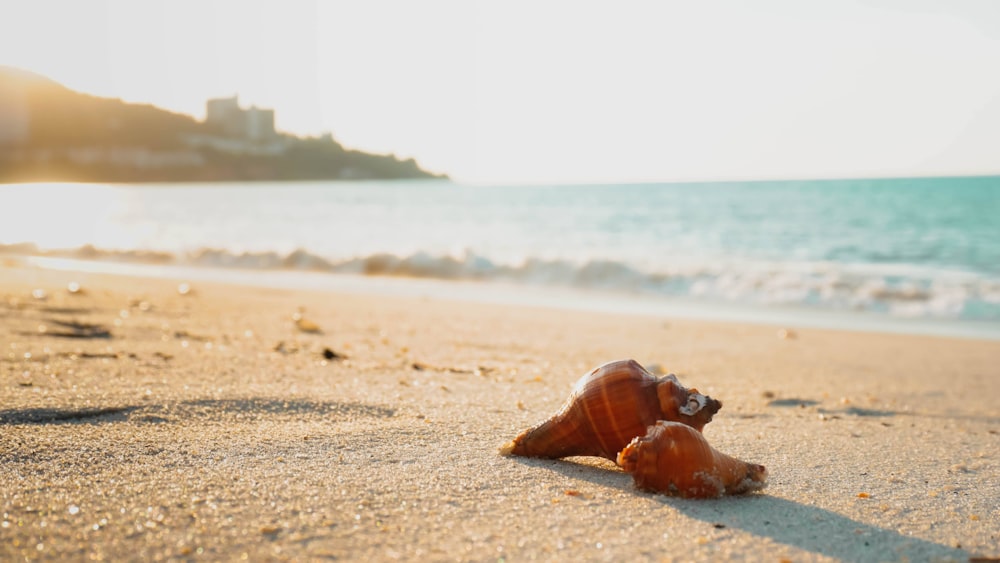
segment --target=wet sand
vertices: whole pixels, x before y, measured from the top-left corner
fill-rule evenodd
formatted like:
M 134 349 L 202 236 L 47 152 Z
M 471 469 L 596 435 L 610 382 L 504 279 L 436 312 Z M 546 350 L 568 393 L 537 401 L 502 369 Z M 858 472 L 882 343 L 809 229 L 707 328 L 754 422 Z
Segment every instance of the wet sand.
M 454 302 L 432 297 L 366 296 L 197 283 L 182 295 L 175 281 L 42 270 L 9 261 L 0 267 L 0 560 L 345 559 L 468 560 L 585 559 L 928 561 L 1000 556 L 1000 342 L 716 323 Z M 637 491 L 629 475 L 600 459 L 534 460 L 498 456 L 497 447 L 559 407 L 577 378 L 599 364 L 622 357 L 658 365 L 725 404 L 704 434 L 718 450 L 769 467 L 769 486 L 762 493 L 716 500 L 685 500 Z

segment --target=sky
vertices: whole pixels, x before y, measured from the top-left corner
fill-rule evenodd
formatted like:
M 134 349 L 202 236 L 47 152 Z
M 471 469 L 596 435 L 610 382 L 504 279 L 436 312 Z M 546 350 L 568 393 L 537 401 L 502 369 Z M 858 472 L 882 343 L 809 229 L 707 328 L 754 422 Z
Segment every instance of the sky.
M 653 1 L 291 0 L 91 0 L 0 0 L 0 64 L 31 70 L 82 92 L 154 105 L 203 119 L 206 99 L 239 94 L 242 105 L 275 108 L 277 129 L 302 136 L 329 132 L 346 147 L 416 159 L 425 168 L 467 183 L 580 183 L 987 174 L 1000 171 L 1000 0 L 663 0 Z

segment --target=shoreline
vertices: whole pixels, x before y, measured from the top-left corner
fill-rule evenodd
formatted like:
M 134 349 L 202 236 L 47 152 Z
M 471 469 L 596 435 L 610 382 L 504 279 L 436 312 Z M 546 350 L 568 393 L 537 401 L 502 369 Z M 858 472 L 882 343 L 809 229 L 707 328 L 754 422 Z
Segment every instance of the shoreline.
M 857 561 L 913 560 L 966 561 L 973 557 L 1000 557 L 1000 391 L 997 384 L 1000 342 L 803 328 L 780 338 L 775 327 L 449 300 L 435 296 L 375 295 L 191 281 L 145 278 L 5 265 L 0 270 L 0 390 L 0 558 L 95 559 L 312 559 L 321 558 L 433 560 L 620 558 Z M 724 407 L 703 432 L 714 448 L 769 468 L 769 485 L 762 493 L 702 502 L 639 492 L 628 475 L 600 459 L 537 460 L 501 457 L 496 448 L 559 408 L 577 378 L 599 364 L 627 357 L 676 373 L 682 383 L 724 401 Z
M 933 336 L 964 339 L 1000 341 L 1000 323 L 954 319 L 912 318 L 868 312 L 786 306 L 772 306 L 700 301 L 689 298 L 513 283 L 497 281 L 455 280 L 416 277 L 335 273 L 306 270 L 286 270 L 147 264 L 17 255 L 0 256 L 0 260 L 20 265 L 55 270 L 190 281 L 203 281 L 275 289 L 324 291 L 372 296 L 388 295 L 422 297 L 498 305 L 542 307 L 553 309 L 650 317 L 671 317 L 692 320 L 769 326 L 791 330 L 802 328 L 841 330 L 854 332 Z

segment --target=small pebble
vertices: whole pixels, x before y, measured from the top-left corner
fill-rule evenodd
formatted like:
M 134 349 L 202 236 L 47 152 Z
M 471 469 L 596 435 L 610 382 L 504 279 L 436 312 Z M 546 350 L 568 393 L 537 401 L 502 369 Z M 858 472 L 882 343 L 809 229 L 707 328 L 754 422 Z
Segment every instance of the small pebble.
M 293 316 L 296 326 L 301 332 L 310 333 L 318 333 L 322 332 L 319 326 L 315 323 L 307 319 L 303 318 L 299 315 Z M 299 318 L 294 318 L 297 316 Z

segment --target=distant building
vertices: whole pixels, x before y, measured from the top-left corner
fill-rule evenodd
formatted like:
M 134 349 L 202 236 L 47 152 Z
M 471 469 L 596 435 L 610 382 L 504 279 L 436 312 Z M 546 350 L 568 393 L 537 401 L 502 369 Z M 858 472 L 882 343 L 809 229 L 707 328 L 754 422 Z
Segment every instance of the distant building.
M 238 95 L 230 98 L 209 99 L 206 104 L 206 124 L 218 127 L 223 134 L 234 137 L 256 140 L 267 140 L 275 136 L 274 119 L 274 110 L 252 107 L 248 109 L 244 109 L 239 106 Z
M 27 140 L 29 132 L 29 113 L 24 89 L 16 85 L 0 85 L 0 145 L 9 144 L 19 144 Z
M 256 140 L 263 140 L 271 137 L 275 134 L 274 121 L 274 109 L 263 109 L 252 106 L 245 112 L 246 122 L 246 129 L 247 137 Z
M 221 131 L 229 135 L 237 136 L 241 136 L 245 130 L 245 121 L 240 107 L 238 103 L 238 96 L 234 96 L 230 98 L 212 99 L 208 100 L 206 104 L 206 123 L 215 126 L 219 127 Z

